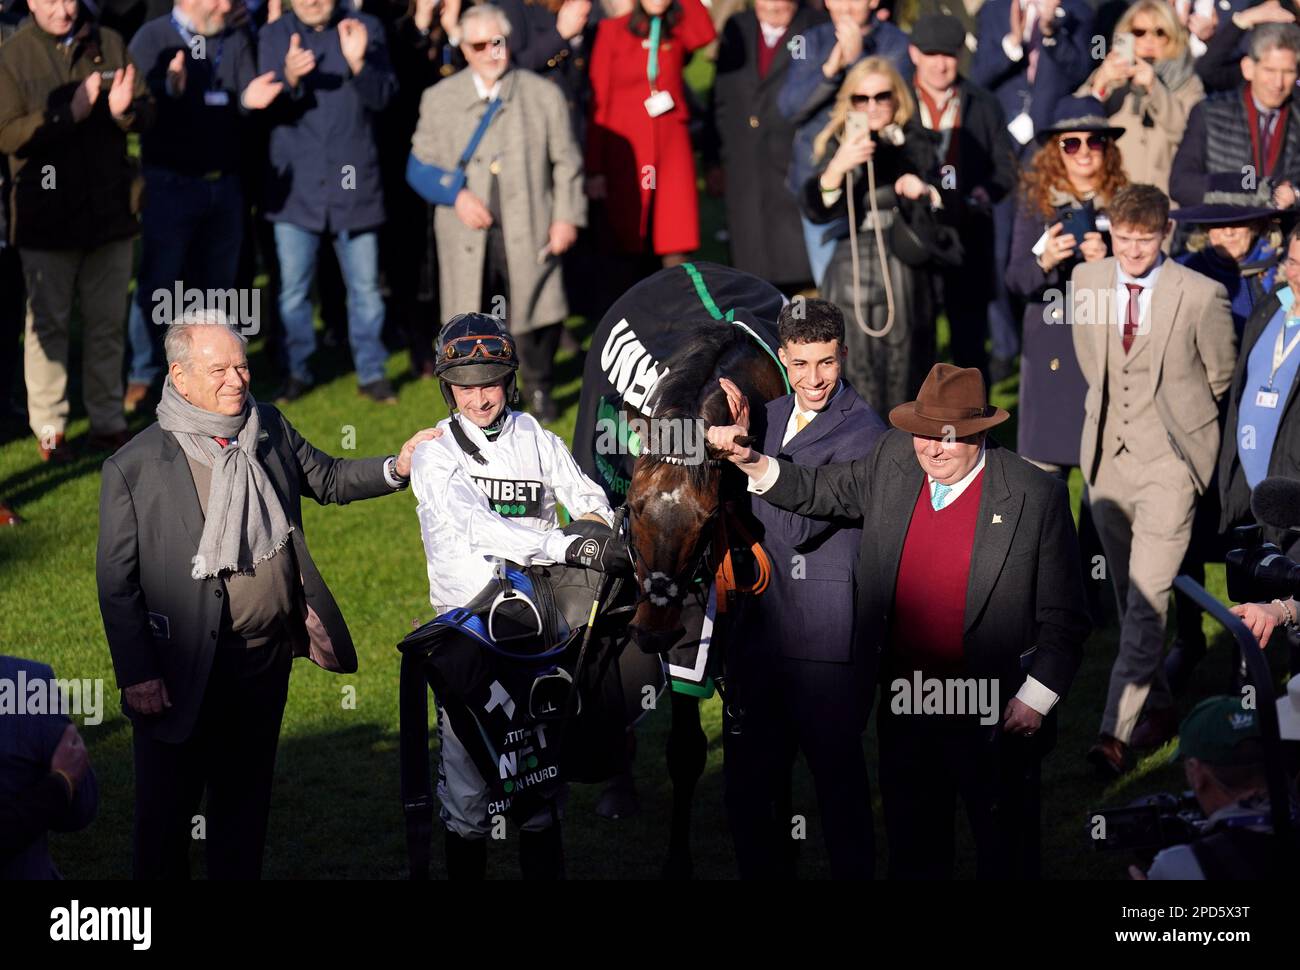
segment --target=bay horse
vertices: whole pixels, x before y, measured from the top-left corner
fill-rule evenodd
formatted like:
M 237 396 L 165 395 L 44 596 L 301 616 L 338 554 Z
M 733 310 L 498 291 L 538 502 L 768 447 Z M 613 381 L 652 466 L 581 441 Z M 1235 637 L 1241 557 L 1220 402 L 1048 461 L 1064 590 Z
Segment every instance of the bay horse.
M 667 373 L 659 379 L 648 402 L 651 443 L 635 461 L 627 496 L 629 546 L 638 596 L 629 629 L 641 650 L 665 653 L 686 635 L 681 615 L 688 595 L 707 598 L 715 564 L 727 550 L 714 548 L 725 543 L 727 507 L 746 498 L 745 479 L 731 464 L 707 453 L 703 440 L 703 428 L 733 423 L 734 418 L 719 379 L 730 378 L 748 399 L 752 436 L 761 442 L 765 433 L 766 403 L 789 390 L 780 363 L 739 325 L 709 321 L 666 361 Z M 673 690 L 667 761 L 673 792 L 671 831 L 663 875 L 668 878 L 690 878 L 692 867 L 689 841 L 692 800 L 707 757 L 707 739 L 700 724 L 699 699 Z M 669 433 L 689 422 L 698 430 L 699 448 L 674 447 L 695 436 Z

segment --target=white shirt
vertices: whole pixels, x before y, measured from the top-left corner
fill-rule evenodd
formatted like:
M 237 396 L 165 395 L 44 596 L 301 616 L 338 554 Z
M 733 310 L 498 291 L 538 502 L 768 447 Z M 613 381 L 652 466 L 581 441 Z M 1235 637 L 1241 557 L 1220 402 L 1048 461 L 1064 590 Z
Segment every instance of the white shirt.
M 940 511 L 956 501 L 982 471 L 985 465 L 985 448 L 981 446 L 977 462 L 966 475 L 955 484 L 951 486 L 938 508 Z M 939 483 L 934 477 L 927 474 L 927 480 L 932 501 L 937 487 Z
M 1144 287 L 1138 295 L 1139 320 L 1138 333 L 1147 334 L 1150 328 L 1149 316 L 1153 293 L 1164 259 L 1163 254 L 1158 259 L 1156 264 L 1143 278 L 1134 278 L 1125 273 L 1116 261 L 1116 273 L 1117 279 L 1115 291 L 1116 301 L 1115 322 L 1119 328 L 1121 335 L 1128 318 L 1130 293 L 1127 284 L 1134 283 Z
M 501 78 L 497 79 L 489 89 L 485 83 L 476 72 L 471 71 L 471 75 L 474 86 L 478 96 L 482 100 L 494 100 L 499 97 L 501 85 Z
M 1041 715 L 1046 716 L 1059 699 L 1059 695 L 1031 676 L 1027 677 L 1015 696 L 1018 700 Z M 985 451 L 982 446 L 976 465 L 960 480 L 956 483 L 941 505 L 941 509 L 947 507 L 965 491 L 983 469 L 985 464 Z M 751 493 L 761 495 L 774 486 L 779 476 L 779 462 L 769 458 L 767 470 L 757 479 L 749 479 L 747 487 Z M 932 498 L 936 483 L 932 476 L 926 475 Z
M 564 562 L 565 552 L 574 539 L 558 530 L 557 498 L 573 519 L 594 511 L 612 526 L 613 515 L 602 489 L 582 472 L 560 438 L 543 428 L 531 415 L 511 411 L 493 441 L 471 422 L 457 416 L 438 422 L 444 436 L 417 445 L 412 462 L 412 488 L 418 500 L 417 510 L 426 556 L 431 604 L 439 614 L 469 602 L 492 579 L 494 556 L 522 564 Z M 449 429 L 451 420 L 457 420 L 488 462 L 480 465 L 460 448 Z M 498 507 L 512 510 L 508 515 L 497 512 Z
M 769 48 L 773 47 L 781 40 L 788 28 L 773 26 L 759 21 L 760 28 L 764 45 Z
M 797 420 L 802 415 L 806 420 L 805 428 L 821 411 L 805 410 L 800 407 L 796 393 L 795 404 L 783 435 L 782 442 L 782 448 L 800 431 Z M 842 378 L 837 384 L 836 388 L 824 406 L 822 410 L 826 410 L 839 395 L 843 389 L 844 383 Z

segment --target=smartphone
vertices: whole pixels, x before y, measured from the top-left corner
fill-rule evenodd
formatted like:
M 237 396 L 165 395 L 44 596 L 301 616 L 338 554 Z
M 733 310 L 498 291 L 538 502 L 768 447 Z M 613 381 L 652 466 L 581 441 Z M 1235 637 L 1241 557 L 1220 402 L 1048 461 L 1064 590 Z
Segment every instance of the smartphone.
M 111 69 L 98 72 L 104 81 L 111 81 L 117 72 L 116 69 Z
M 1078 209 L 1062 220 L 1062 228 L 1061 235 L 1072 235 L 1077 245 L 1081 243 L 1088 232 L 1097 231 L 1095 208 L 1089 203 Z
M 1131 33 L 1122 33 L 1115 36 L 1114 51 L 1125 61 L 1131 65 L 1136 65 L 1135 36 Z
M 862 133 L 869 131 L 869 123 L 865 112 L 853 111 L 849 111 L 846 116 L 845 123 L 845 140 L 850 141 Z

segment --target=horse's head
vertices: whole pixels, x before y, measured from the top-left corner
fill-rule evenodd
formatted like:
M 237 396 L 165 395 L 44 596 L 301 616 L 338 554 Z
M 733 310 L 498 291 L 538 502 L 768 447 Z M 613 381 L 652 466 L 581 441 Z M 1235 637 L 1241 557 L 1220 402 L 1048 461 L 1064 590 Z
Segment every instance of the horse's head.
M 639 601 L 630 628 L 639 646 L 646 651 L 663 652 L 678 642 L 684 632 L 680 616 L 687 597 L 706 587 L 709 580 L 704 562 L 712 532 L 711 527 L 719 508 L 721 468 L 706 460 L 698 465 L 684 465 L 648 455 L 638 460 L 627 498 L 629 517 L 629 537 Z
M 682 609 L 688 596 L 706 595 L 711 581 L 705 561 L 724 494 L 743 493 L 743 476 L 708 450 L 704 431 L 710 426 L 732 424 L 735 419 L 718 378 L 725 375 L 735 382 L 750 401 L 751 432 L 762 436 L 765 414 L 760 404 L 785 392 L 781 367 L 739 328 L 704 324 L 667 363 L 667 372 L 656 383 L 649 402 L 652 419 L 640 418 L 646 430 L 641 454 L 634 466 L 627 495 L 629 537 L 639 601 L 630 628 L 642 650 L 661 652 L 676 644 L 683 634 Z

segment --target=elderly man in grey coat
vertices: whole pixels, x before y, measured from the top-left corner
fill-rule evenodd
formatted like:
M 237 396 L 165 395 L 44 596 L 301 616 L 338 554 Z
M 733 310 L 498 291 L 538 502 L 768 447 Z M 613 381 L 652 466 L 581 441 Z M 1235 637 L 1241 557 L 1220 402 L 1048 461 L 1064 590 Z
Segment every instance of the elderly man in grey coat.
M 419 162 L 453 170 L 492 101 L 501 101 L 466 166 L 466 181 L 453 206 L 439 206 L 435 219 L 443 319 L 462 312 L 483 311 L 504 319 L 519 345 L 521 374 L 535 415 L 548 422 L 558 415 L 550 396 L 553 379 L 553 360 L 568 311 L 559 256 L 572 246 L 586 217 L 582 161 L 564 94 L 554 83 L 524 70 L 512 70 L 507 44 L 510 24 L 499 8 L 485 3 L 469 8 L 461 19 L 461 47 L 469 68 L 425 90 L 411 152 Z
M 275 757 L 293 656 L 306 656 L 326 671 L 356 672 L 357 654 L 340 609 L 313 560 L 304 535 L 301 499 L 340 505 L 405 489 L 414 450 L 433 430 L 419 431 L 394 456 L 351 460 L 333 458 L 309 444 L 276 408 L 253 400 L 244 337 L 211 312 L 174 323 L 163 338 L 169 367 L 155 421 L 104 463 L 96 567 L 101 614 L 126 714 L 132 723 L 136 789 L 134 871 L 137 878 L 188 878 L 191 840 L 204 839 L 209 878 L 257 878 L 260 874 L 270 806 Z M 205 815 L 197 815 L 205 791 Z

